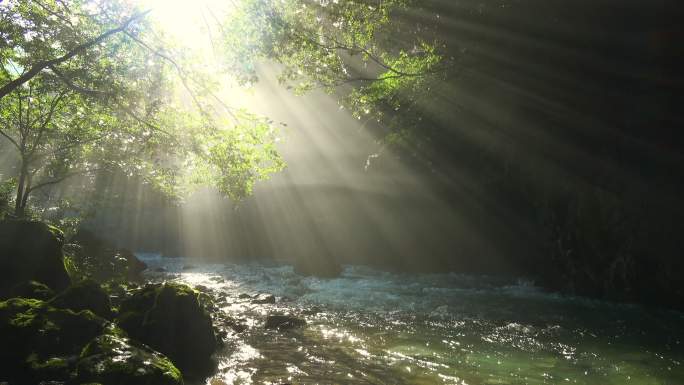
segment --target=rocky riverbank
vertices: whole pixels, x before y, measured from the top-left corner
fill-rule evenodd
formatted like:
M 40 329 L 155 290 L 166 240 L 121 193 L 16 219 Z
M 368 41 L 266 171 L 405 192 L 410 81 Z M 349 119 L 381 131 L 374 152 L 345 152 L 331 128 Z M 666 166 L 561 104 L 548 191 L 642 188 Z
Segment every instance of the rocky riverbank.
M 71 273 L 65 266 L 63 251 L 65 241 L 62 232 L 41 222 L 3 222 L 0 243 L 0 270 L 4 274 L 0 295 L 0 346 L 7 347 L 0 354 L 3 370 L 0 374 L 0 382 L 15 384 L 53 383 L 72 384 L 86 383 L 144 385 L 175 385 L 184 383 L 182 378 L 202 376 L 213 369 L 211 356 L 220 342 L 212 318 L 213 298 L 187 285 L 167 282 L 150 284 L 128 282 L 135 276 L 139 282 L 142 263 L 130 253 L 116 249 L 90 235 L 80 234 L 81 243 L 70 245 L 78 251 L 67 259 L 67 266 L 77 258 L 90 263 L 73 266 Z

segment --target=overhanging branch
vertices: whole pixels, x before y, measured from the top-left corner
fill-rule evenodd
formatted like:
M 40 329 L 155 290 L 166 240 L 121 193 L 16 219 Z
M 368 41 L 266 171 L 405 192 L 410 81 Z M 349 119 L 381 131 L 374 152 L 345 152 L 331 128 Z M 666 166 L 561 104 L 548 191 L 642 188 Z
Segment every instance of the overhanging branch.
M 113 35 L 126 30 L 131 24 L 148 14 L 150 10 L 134 15 L 116 28 L 111 29 L 106 31 L 95 38 L 77 46 L 73 49 L 60 57 L 49 60 L 39 62 L 35 64 L 26 72 L 17 78 L 0 87 L 0 99 L 31 79 L 46 68 L 60 64 L 80 54 L 89 48 L 98 44 Z

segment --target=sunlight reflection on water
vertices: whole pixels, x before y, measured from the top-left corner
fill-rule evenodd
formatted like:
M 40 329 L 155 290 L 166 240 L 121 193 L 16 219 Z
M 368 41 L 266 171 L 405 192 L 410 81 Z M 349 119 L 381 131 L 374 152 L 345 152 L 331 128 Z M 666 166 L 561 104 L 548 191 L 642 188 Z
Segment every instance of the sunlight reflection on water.
M 196 261 L 142 256 L 151 268 L 164 267 L 170 276 L 193 285 L 201 285 L 223 293 L 227 302 L 220 308 L 247 326 L 245 332 L 229 336 L 226 346 L 217 356 L 219 364 L 217 373 L 205 382 L 211 385 L 298 383 L 303 384 L 547 384 L 562 383 L 585 384 L 684 384 L 682 335 L 684 320 L 681 313 L 647 310 L 636 306 L 618 305 L 546 294 L 527 284 L 520 285 L 498 279 L 450 274 L 389 274 L 362 267 L 347 267 L 340 278 L 328 280 L 297 276 L 290 266 L 200 264 Z M 307 319 L 307 328 L 282 332 L 262 329 L 266 315 L 277 312 L 295 315 Z M 271 293 L 277 296 L 277 304 L 253 304 L 245 294 Z

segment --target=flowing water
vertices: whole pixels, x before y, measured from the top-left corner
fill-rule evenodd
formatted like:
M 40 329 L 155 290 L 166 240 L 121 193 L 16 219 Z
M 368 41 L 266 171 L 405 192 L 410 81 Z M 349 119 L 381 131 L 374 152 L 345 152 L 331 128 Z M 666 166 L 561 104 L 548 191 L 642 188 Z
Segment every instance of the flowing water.
M 168 272 L 167 277 L 194 285 L 203 285 L 224 294 L 226 301 L 221 309 L 248 327 L 244 332 L 231 334 L 218 356 L 219 371 L 206 380 L 206 384 L 470 384 L 664 384 L 671 385 L 684 384 L 684 314 L 675 312 L 568 297 L 545 293 L 529 284 L 490 277 L 453 274 L 400 274 L 383 272 L 360 266 L 346 266 L 341 278 L 321 279 L 296 275 L 291 266 L 215 264 L 203 264 L 194 260 L 161 258 L 150 255 L 141 255 L 151 268 L 164 267 Z M 284 312 L 307 320 L 306 328 L 287 331 L 264 330 L 265 315 Z M 274 304 L 254 304 L 242 294 L 274 293 L 278 301 Z

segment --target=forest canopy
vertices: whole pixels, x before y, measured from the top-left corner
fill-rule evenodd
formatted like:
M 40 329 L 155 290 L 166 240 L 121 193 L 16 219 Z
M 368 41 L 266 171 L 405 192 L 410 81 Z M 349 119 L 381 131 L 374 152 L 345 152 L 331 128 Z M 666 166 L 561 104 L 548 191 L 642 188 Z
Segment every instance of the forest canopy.
M 259 63 L 276 63 L 281 70 L 279 81 L 299 94 L 317 88 L 340 95 L 340 102 L 359 118 L 381 121 L 388 111 L 398 111 L 428 89 L 428 82 L 444 70 L 445 62 L 438 51 L 438 42 L 418 39 L 407 26 L 393 21 L 393 16 L 407 6 L 407 0 L 375 1 L 242 0 L 222 10 L 207 9 L 213 17 L 210 28 L 221 32 L 208 38 L 220 54 L 220 67 L 206 66 L 189 48 L 154 22 L 155 9 L 129 1 L 47 0 L 15 1 L 0 4 L 0 145 L 14 169 L 1 180 L 5 190 L 16 190 L 4 201 L 14 206 L 14 215 L 22 216 L 37 192 L 74 179 L 89 187 L 98 173 L 113 172 L 138 178 L 169 197 L 183 197 L 200 186 L 210 186 L 236 201 L 250 194 L 256 182 L 285 167 L 276 147 L 280 135 L 277 124 L 269 118 L 236 108 L 218 94 L 227 77 L 246 87 L 258 81 Z

